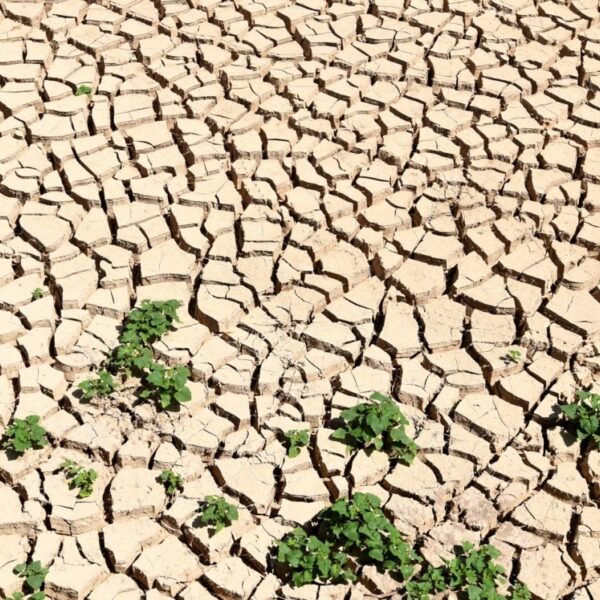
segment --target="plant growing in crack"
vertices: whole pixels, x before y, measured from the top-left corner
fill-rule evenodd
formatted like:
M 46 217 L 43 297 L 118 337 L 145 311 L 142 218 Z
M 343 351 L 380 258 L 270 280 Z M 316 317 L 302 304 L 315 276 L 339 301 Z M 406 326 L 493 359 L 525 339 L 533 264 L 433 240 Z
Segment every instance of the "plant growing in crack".
M 59 469 L 64 472 L 69 483 L 69 488 L 72 489 L 79 488 L 78 497 L 81 499 L 89 497 L 93 491 L 93 485 L 97 477 L 97 472 L 92 469 L 85 469 L 74 462 L 74 461 L 67 459 L 60 465 Z
M 356 580 L 356 576 L 350 567 L 348 555 L 340 551 L 336 550 L 332 542 L 324 541 L 313 535 L 308 535 L 303 528 L 297 527 L 282 540 L 277 543 L 277 561 L 281 564 L 287 566 L 291 573 L 292 584 L 297 587 L 313 583 L 343 583 Z
M 571 404 L 561 406 L 561 410 L 567 420 L 575 426 L 577 438 L 581 441 L 591 439 L 596 445 L 600 445 L 600 394 L 580 390 L 576 392 L 577 401 Z
M 35 301 L 40 299 L 44 297 L 44 292 L 42 288 L 38 287 L 37 286 L 32 293 L 32 301 Z
M 125 342 L 116 347 L 113 352 L 110 361 L 110 369 L 113 371 L 123 371 L 127 377 L 135 376 L 140 377 L 151 367 L 154 361 L 152 351 L 147 347 L 140 344 L 139 342 Z
M 150 372 L 145 377 L 143 383 L 144 388 L 140 391 L 140 397 L 157 401 L 163 409 L 177 410 L 181 404 L 191 400 L 191 391 L 186 385 L 190 372 L 188 368 L 180 365 L 169 368 L 154 362 L 150 368 Z
M 75 96 L 87 95 L 91 95 L 93 90 L 90 86 L 83 84 L 78 86 L 75 92 Z
M 346 443 L 349 449 L 372 449 L 384 451 L 407 464 L 411 464 L 419 451 L 419 447 L 406 432 L 406 427 L 410 423 L 392 399 L 380 393 L 373 393 L 369 402 L 359 404 L 342 412 L 341 417 L 345 421 L 343 426 L 339 428 L 332 434 L 332 438 Z
M 35 561 L 28 563 L 20 563 L 15 566 L 13 572 L 17 575 L 25 580 L 25 586 L 31 593 L 27 600 L 45 600 L 45 594 L 41 589 L 44 584 L 45 579 L 49 571 L 49 569 L 42 566 L 41 561 Z M 24 600 L 25 596 L 23 592 L 14 592 L 9 600 Z
M 521 353 L 519 350 L 515 349 L 509 349 L 506 354 L 505 357 L 506 361 L 511 363 L 518 364 L 521 360 Z
M 178 300 L 156 301 L 143 300 L 141 305 L 130 312 L 128 316 L 122 333 L 119 339 L 121 343 L 133 342 L 145 346 L 150 345 L 166 333 L 171 330 L 174 322 L 179 322 L 180 320 L 177 314 L 177 309 L 182 305 Z
M 465 596 L 470 600 L 528 600 L 531 596 L 530 591 L 523 585 L 518 583 L 513 586 L 508 596 L 504 596 L 498 592 L 498 587 L 506 582 L 505 569 L 494 561 L 501 556 L 499 550 L 487 544 L 477 548 L 471 543 L 463 542 L 459 553 L 450 560 L 443 560 L 443 566 L 434 568 L 430 565 L 413 581 L 408 582 L 406 588 L 410 600 L 427 600 L 431 595 L 449 590 L 461 596 Z
M 210 495 L 205 497 L 198 509 L 200 524 L 211 528 L 211 535 L 215 535 L 223 529 L 232 525 L 239 517 L 239 513 L 237 507 L 227 502 L 224 498 L 219 496 Z
M 165 486 L 165 491 L 168 496 L 171 497 L 178 491 L 182 491 L 184 486 L 184 481 L 182 476 L 175 472 L 169 469 L 164 469 L 160 474 L 158 478 L 159 482 Z
M 18 455 L 22 455 L 29 449 L 40 449 L 48 444 L 47 433 L 45 429 L 39 424 L 41 418 L 36 415 L 31 415 L 23 419 L 14 419 L 5 432 L 2 447 L 12 451 Z
M 89 379 L 81 381 L 78 387 L 82 392 L 83 399 L 87 401 L 91 400 L 97 397 L 106 397 L 113 393 L 116 389 L 116 385 L 111 374 L 107 370 L 103 369 L 98 372 L 98 377 L 94 379 Z
M 286 449 L 288 458 L 296 458 L 300 453 L 302 447 L 306 447 L 309 443 L 310 439 L 310 432 L 307 430 L 291 430 L 283 433 L 283 444 Z

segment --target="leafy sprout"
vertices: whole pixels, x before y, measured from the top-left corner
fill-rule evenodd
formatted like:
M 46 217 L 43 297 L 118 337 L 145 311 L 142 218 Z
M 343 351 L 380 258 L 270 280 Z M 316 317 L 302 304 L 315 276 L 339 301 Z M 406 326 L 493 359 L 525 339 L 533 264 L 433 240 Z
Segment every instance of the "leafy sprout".
M 169 469 L 164 469 L 160 474 L 158 479 L 165 487 L 166 494 L 170 497 L 174 495 L 179 489 L 179 491 L 183 490 L 184 482 L 182 476 L 175 472 Z
M 443 566 L 435 568 L 430 565 L 416 580 L 410 582 L 406 585 L 409 600 L 427 600 L 431 595 L 449 590 L 461 595 L 465 594 L 471 600 L 501 600 L 505 599 L 516 600 L 529 600 L 531 594 L 525 586 L 519 583 L 514 585 L 509 595 L 505 596 L 498 592 L 498 587 L 505 584 L 506 580 L 504 568 L 495 562 L 500 555 L 499 550 L 489 545 L 484 545 L 476 549 L 472 543 L 463 542 L 460 552 L 450 560 L 444 560 Z
M 308 430 L 292 430 L 284 433 L 283 435 L 284 445 L 287 450 L 287 456 L 290 458 L 295 458 L 300 454 L 301 448 L 307 446 L 310 440 L 310 435 Z
M 14 419 L 5 432 L 2 447 L 10 450 L 22 456 L 27 449 L 40 449 L 47 445 L 48 441 L 46 437 L 47 433 L 43 427 L 39 425 L 40 417 L 36 415 L 31 415 L 23 419 Z
M 182 305 L 178 300 L 158 301 L 143 300 L 140 307 L 131 311 L 128 316 L 122 333 L 120 339 L 121 343 L 131 342 L 143 345 L 150 345 L 171 329 L 174 322 L 178 322 L 177 309 Z
M 300 586 L 313 583 L 344 583 L 348 581 L 353 581 L 357 578 L 349 565 L 349 557 L 343 552 L 336 550 L 332 542 L 324 541 L 313 535 L 308 535 L 304 529 L 297 527 L 282 540 L 277 543 L 277 561 L 290 569 L 293 586 Z
M 226 527 L 228 527 L 239 518 L 239 513 L 237 507 L 229 503 L 222 497 L 210 495 L 208 495 L 202 501 L 198 510 L 200 523 L 212 529 L 212 535 L 216 534 Z
M 78 387 L 83 391 L 83 400 L 90 400 L 97 397 L 106 397 L 115 391 L 116 385 L 110 373 L 104 369 L 98 372 L 98 377 L 94 379 L 88 379 L 81 382 Z
M 144 388 L 140 393 L 141 398 L 151 399 L 157 401 L 163 409 L 177 409 L 181 403 L 187 402 L 191 400 L 191 391 L 186 385 L 190 372 L 188 368 L 180 365 L 169 368 L 163 366 L 157 363 L 153 363 L 149 371 L 144 380 Z
M 409 422 L 392 399 L 379 393 L 374 393 L 369 402 L 359 404 L 342 412 L 341 416 L 345 423 L 333 433 L 332 438 L 346 443 L 349 448 L 368 449 L 373 449 L 387 452 L 392 456 L 408 464 L 412 463 L 418 452 L 419 447 L 409 436 L 405 430 Z
M 91 95 L 92 93 L 92 89 L 90 86 L 86 85 L 79 85 L 76 90 L 75 95 L 76 96 L 87 95 Z
M 64 472 L 69 482 L 69 488 L 72 489 L 79 488 L 78 497 L 82 499 L 90 496 L 93 491 L 93 485 L 97 477 L 97 472 L 92 469 L 85 469 L 74 462 L 74 461 L 67 459 L 60 465 L 60 470 Z
M 36 288 L 35 288 L 32 294 L 32 300 L 35 301 L 40 299 L 44 297 L 44 292 L 42 288 L 38 287 Z
M 511 349 L 507 351 L 506 355 L 506 359 L 511 362 L 516 364 L 520 362 L 521 358 L 521 353 L 519 350 L 515 349 Z
M 149 369 L 154 362 L 152 352 L 148 347 L 144 346 L 137 342 L 124 342 L 115 348 L 111 356 L 110 367 L 113 370 L 120 370 L 124 371 L 128 377 L 133 376 L 141 376 L 145 370 Z
M 577 437 L 581 442 L 589 438 L 599 445 L 600 443 L 600 394 L 580 390 L 576 394 L 578 400 L 574 403 L 561 406 L 561 409 L 567 420 L 575 425 Z
M 30 563 L 25 563 L 17 564 L 14 568 L 14 573 L 23 578 L 28 589 L 32 592 L 28 600 L 44 600 L 45 594 L 41 590 L 49 570 L 42 566 L 41 562 L 36 560 Z M 12 596 L 11 600 L 23 600 L 25 597 L 23 592 L 15 592 Z

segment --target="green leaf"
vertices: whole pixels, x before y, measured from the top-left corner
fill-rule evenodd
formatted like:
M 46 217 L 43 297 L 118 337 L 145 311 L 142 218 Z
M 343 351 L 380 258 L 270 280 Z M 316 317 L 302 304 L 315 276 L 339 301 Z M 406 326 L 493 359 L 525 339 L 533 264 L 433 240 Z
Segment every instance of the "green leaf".
M 86 85 L 79 85 L 76 90 L 75 95 L 76 96 L 85 95 L 89 95 L 92 93 L 92 89 L 90 86 Z

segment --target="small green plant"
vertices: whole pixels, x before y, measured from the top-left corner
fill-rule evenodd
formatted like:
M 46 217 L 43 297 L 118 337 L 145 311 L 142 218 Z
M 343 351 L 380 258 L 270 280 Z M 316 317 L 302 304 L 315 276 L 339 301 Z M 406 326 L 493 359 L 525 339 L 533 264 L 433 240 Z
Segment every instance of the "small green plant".
M 294 458 L 300 454 L 301 448 L 307 446 L 310 440 L 310 434 L 308 430 L 291 430 L 283 434 L 284 442 L 287 452 L 287 457 Z
M 93 493 L 93 485 L 97 477 L 97 472 L 92 469 L 85 469 L 75 463 L 74 461 L 67 459 L 60 465 L 59 469 L 64 472 L 69 482 L 69 488 L 72 489 L 79 488 L 78 498 L 87 498 Z
M 506 583 L 505 569 L 494 561 L 500 556 L 499 550 L 487 544 L 477 549 L 470 542 L 464 542 L 458 555 L 450 560 L 445 560 L 442 567 L 435 568 L 429 565 L 425 571 L 416 579 L 407 583 L 408 597 L 412 600 L 427 600 L 431 595 L 448 590 L 465 596 L 470 600 L 500 600 L 504 599 L 517 600 L 529 600 L 531 595 L 528 589 L 521 584 L 514 585 L 509 595 L 504 596 L 498 592 L 498 586 Z
M 349 559 L 346 554 L 335 549 L 333 543 L 326 541 L 322 541 L 314 535 L 309 536 L 303 528 L 297 527 L 277 543 L 277 561 L 286 566 L 291 572 L 291 577 L 294 587 L 312 583 L 344 583 L 348 581 L 353 581 L 357 578 L 349 566 Z
M 168 368 L 155 362 L 151 367 L 149 372 L 144 379 L 144 388 L 140 393 L 141 398 L 151 399 L 159 402 L 160 406 L 164 409 L 174 409 L 178 408 L 180 404 L 191 400 L 191 391 L 186 385 L 190 372 L 188 368 L 180 365 Z
M 76 90 L 75 95 L 77 96 L 84 95 L 88 95 L 92 94 L 92 89 L 90 86 L 86 85 L 79 85 Z
M 153 357 L 151 349 L 144 346 L 137 342 L 124 342 L 115 348 L 111 356 L 110 365 L 111 370 L 116 371 L 124 371 L 128 377 L 135 376 L 140 376 L 153 365 Z
M 382 511 L 379 498 L 370 493 L 356 493 L 351 500 L 341 499 L 317 515 L 316 536 L 310 536 L 301 528 L 297 528 L 277 543 L 277 560 L 290 571 L 292 583 L 298 586 L 318 580 L 323 583 L 355 580 L 355 568 L 361 565 L 375 565 L 378 570 L 387 571 L 405 581 L 411 578 L 419 561 L 417 555 Z M 350 555 L 354 560 L 352 564 L 347 560 Z
M 418 445 L 407 435 L 405 427 L 410 423 L 392 399 L 379 393 L 373 393 L 370 402 L 359 404 L 342 412 L 341 416 L 345 421 L 344 426 L 337 429 L 332 435 L 333 439 L 345 442 L 349 448 L 359 448 L 381 450 L 386 451 L 392 456 L 408 464 L 412 463 L 419 450 Z
M 205 497 L 198 510 L 200 514 L 199 519 L 201 524 L 212 529 L 212 535 L 216 534 L 226 527 L 228 527 L 239 518 L 238 509 L 233 505 L 229 503 L 222 497 L 210 495 Z
M 81 382 L 78 387 L 82 390 L 84 400 L 90 400 L 97 397 L 106 397 L 115 391 L 116 385 L 110 373 L 104 369 L 99 371 L 97 379 L 88 379 Z
M 386 570 L 407 581 L 412 575 L 418 560 L 417 555 L 405 541 L 400 533 L 383 512 L 379 498 L 371 493 L 355 493 L 351 500 L 341 499 L 320 514 L 319 520 L 324 539 L 331 540 L 345 552 L 356 557 L 360 564 L 374 564 L 381 570 Z
M 40 299 L 44 297 L 44 293 L 43 289 L 38 287 L 39 288 L 35 288 L 32 294 L 32 300 L 35 301 Z
M 516 364 L 520 362 L 521 358 L 521 353 L 519 350 L 515 349 L 511 349 L 507 351 L 506 358 L 508 361 Z
M 32 592 L 28 600 L 44 600 L 45 594 L 41 590 L 48 572 L 48 568 L 42 567 L 41 561 L 34 561 L 30 563 L 22 563 L 15 566 L 14 573 L 25 580 L 26 587 Z M 23 600 L 25 597 L 23 592 L 15 592 L 10 600 Z
M 561 406 L 561 409 L 567 420 L 573 423 L 576 428 L 577 438 L 581 441 L 591 438 L 598 445 L 600 445 L 600 394 L 597 394 L 580 390 L 575 393 L 579 401 L 574 403 Z
M 165 333 L 171 330 L 173 322 L 179 321 L 177 314 L 177 309 L 182 305 L 178 300 L 158 301 L 143 300 L 140 307 L 136 308 L 129 313 L 122 333 L 120 337 L 120 343 L 131 342 L 143 345 L 147 345 L 151 344 L 157 340 Z
M 158 479 L 165 487 L 166 494 L 170 497 L 174 495 L 178 490 L 183 490 L 184 482 L 182 476 L 169 469 L 164 469 L 160 474 Z
M 23 455 L 27 449 L 40 449 L 47 445 L 48 441 L 46 437 L 47 433 L 43 427 L 39 425 L 40 417 L 36 415 L 31 415 L 23 419 L 14 419 L 5 432 L 2 447 L 18 454 Z

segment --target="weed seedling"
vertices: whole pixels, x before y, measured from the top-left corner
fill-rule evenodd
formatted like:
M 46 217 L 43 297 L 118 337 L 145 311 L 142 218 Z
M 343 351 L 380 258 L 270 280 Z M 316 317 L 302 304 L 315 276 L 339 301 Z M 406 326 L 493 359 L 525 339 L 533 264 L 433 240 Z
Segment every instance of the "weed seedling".
M 293 586 L 300 586 L 313 583 L 344 583 L 348 581 L 354 581 L 356 577 L 348 564 L 349 559 L 345 553 L 336 550 L 331 542 L 321 540 L 313 535 L 309 536 L 302 527 L 296 528 L 277 543 L 277 561 L 290 569 Z
M 287 451 L 287 457 L 294 458 L 300 454 L 301 448 L 307 446 L 310 440 L 310 434 L 308 430 L 291 430 L 283 434 L 283 441 Z
M 436 568 L 430 566 L 414 581 L 408 582 L 407 587 L 408 597 L 412 600 L 427 600 L 431 595 L 448 590 L 454 592 L 460 596 L 464 595 L 470 599 L 478 599 L 501 600 L 506 598 L 512 600 L 529 600 L 530 592 L 525 586 L 518 584 L 513 587 L 509 596 L 503 596 L 496 589 L 506 581 L 504 568 L 494 561 L 500 556 L 499 550 L 489 545 L 484 545 L 477 549 L 470 542 L 463 542 L 461 550 L 457 556 L 450 560 L 444 560 L 444 566 Z
M 341 499 L 337 501 L 329 508 L 324 510 L 319 517 L 320 528 L 325 539 L 333 541 L 345 552 L 356 557 L 360 564 L 373 564 L 382 570 L 387 570 L 405 580 L 410 578 L 418 561 L 417 555 L 404 540 L 398 530 L 384 514 L 378 497 L 368 493 L 355 493 L 351 500 Z
M 92 93 L 92 89 L 90 86 L 86 85 L 79 85 L 76 90 L 75 95 L 76 96 L 87 95 L 91 95 Z
M 521 353 L 519 350 L 515 349 L 509 349 L 506 355 L 506 359 L 510 362 L 517 364 L 520 362 L 521 358 Z
M 32 294 L 32 301 L 35 301 L 40 299 L 43 298 L 44 294 L 43 289 L 38 287 L 39 288 L 35 288 Z
M 164 409 L 174 409 L 178 408 L 180 404 L 191 400 L 191 391 L 186 385 L 190 372 L 188 368 L 180 365 L 168 368 L 154 362 L 144 380 L 144 388 L 140 393 L 141 398 L 151 399 L 159 402 L 160 406 Z
M 169 469 L 166 469 L 161 472 L 158 479 L 165 487 L 166 494 L 171 498 L 179 489 L 179 491 L 183 490 L 184 482 L 182 476 Z
M 131 342 L 143 345 L 150 345 L 171 329 L 173 322 L 178 322 L 177 309 L 182 305 L 178 300 L 158 301 L 152 301 L 144 300 L 140 307 L 136 308 L 129 313 L 122 333 L 120 339 L 121 343 Z
M 226 527 L 228 527 L 239 518 L 238 509 L 233 505 L 228 503 L 223 497 L 213 496 L 206 496 L 202 502 L 198 510 L 200 514 L 199 519 L 201 524 L 207 526 L 212 529 L 212 535 L 216 534 Z
M 137 342 L 124 342 L 114 349 L 110 363 L 110 368 L 114 371 L 124 371 L 128 377 L 135 376 L 140 376 L 153 365 L 153 357 L 151 349 L 144 346 Z
M 591 438 L 598 445 L 600 445 L 600 394 L 597 394 L 580 390 L 576 394 L 578 401 L 572 404 L 564 405 L 560 407 L 567 420 L 574 424 L 576 428 L 577 438 L 581 441 Z
M 29 449 L 40 449 L 47 445 L 48 442 L 45 429 L 39 425 L 40 417 L 36 415 L 31 415 L 23 419 L 14 419 L 6 430 L 2 446 L 3 448 L 11 450 L 17 454 L 22 455 Z
M 45 594 L 41 590 L 49 570 L 41 565 L 41 561 L 34 561 L 30 563 L 22 563 L 15 566 L 14 573 L 25 580 L 26 585 L 32 593 L 27 600 L 44 600 Z M 12 597 L 12 600 L 23 600 L 25 595 L 21 592 L 15 592 Z
M 410 423 L 392 399 L 379 393 L 373 393 L 370 402 L 359 404 L 342 412 L 341 416 L 345 421 L 344 426 L 337 429 L 332 435 L 333 439 L 345 442 L 349 448 L 359 448 L 381 450 L 387 452 L 392 456 L 408 464 L 412 463 L 418 452 L 419 447 L 407 434 L 405 428 Z
M 97 479 L 97 472 L 92 469 L 84 469 L 71 460 L 66 459 L 59 468 L 64 472 L 69 482 L 69 488 L 72 489 L 79 488 L 78 498 L 87 498 L 92 494 L 94 481 Z
M 88 401 L 98 397 L 106 397 L 115 391 L 116 387 L 111 374 L 108 371 L 104 370 L 99 371 L 97 379 L 90 379 L 82 381 L 78 387 L 83 391 L 83 399 Z

